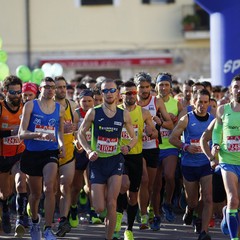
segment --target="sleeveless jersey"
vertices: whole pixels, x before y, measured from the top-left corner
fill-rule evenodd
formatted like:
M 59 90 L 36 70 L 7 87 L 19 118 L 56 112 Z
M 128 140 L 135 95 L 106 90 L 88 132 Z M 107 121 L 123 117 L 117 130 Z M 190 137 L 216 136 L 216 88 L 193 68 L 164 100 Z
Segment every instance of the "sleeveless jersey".
M 232 110 L 231 105 L 230 103 L 224 105 L 224 112 L 222 117 L 223 127 L 223 134 L 222 143 L 220 147 L 219 155 L 219 159 L 221 163 L 224 163 L 236 165 L 240 165 L 240 120 L 239 122 L 240 113 Z
M 12 130 L 18 127 L 19 127 L 22 114 L 23 105 L 21 104 L 18 109 L 14 111 L 10 109 L 5 101 L 1 101 L 0 103 L 1 107 L 0 124 L 0 130 Z M 24 142 L 16 135 L 17 136 L 11 136 L 0 139 L 0 156 L 7 156 L 5 157 L 11 156 L 15 156 L 15 155 L 23 152 L 25 148 Z
M 162 127 L 160 129 L 161 139 L 162 137 L 162 142 L 163 143 L 159 144 L 160 149 L 165 149 L 176 148 L 176 147 L 169 143 L 169 137 L 172 131 Z M 174 114 L 176 117 L 178 114 L 178 101 L 172 97 L 170 96 L 168 101 L 166 102 L 164 102 L 167 112 L 170 113 Z
M 149 149 L 158 148 L 159 143 L 158 140 L 159 139 L 152 139 L 146 135 L 145 131 L 143 131 L 143 149 Z M 149 103 L 145 106 L 142 106 L 142 108 L 147 109 L 153 117 L 157 115 L 156 98 L 155 96 L 151 96 L 150 99 Z M 145 123 L 144 125 L 144 130 L 145 128 Z M 155 126 L 155 122 L 153 122 L 154 124 Z
M 138 140 L 137 144 L 134 146 L 128 154 L 138 154 L 142 153 L 142 142 L 144 123 L 142 113 L 142 108 L 139 106 L 137 104 L 134 110 L 129 112 L 132 122 L 134 130 L 134 132 Z M 122 132 L 122 144 L 127 146 L 130 141 L 130 137 L 125 127 L 123 127 Z
M 63 137 L 64 141 L 65 149 L 66 153 L 66 157 L 64 159 L 60 158 L 59 161 L 60 165 L 62 165 L 68 162 L 68 161 L 73 159 L 74 151 L 74 146 L 73 142 L 74 140 L 74 136 L 73 132 L 71 133 L 64 133 Z M 73 116 L 71 108 L 71 106 L 68 100 L 66 98 L 66 102 L 67 106 L 65 110 L 64 117 L 64 123 L 73 123 Z
M 123 110 L 118 107 L 116 108 L 117 110 L 115 115 L 111 118 L 108 117 L 104 112 L 101 105 L 94 107 L 95 111 L 95 117 L 92 126 L 92 137 L 91 146 L 92 150 L 96 151 L 98 152 L 98 156 L 103 158 L 112 156 L 116 155 L 120 153 L 120 148 L 121 134 L 124 122 L 123 111 Z
M 60 119 L 60 105 L 59 103 L 55 103 L 55 109 L 53 113 L 49 114 L 45 114 L 40 108 L 38 102 L 38 100 L 33 100 L 33 108 L 30 119 L 29 123 L 28 130 L 32 132 L 36 132 L 49 133 L 54 134 L 56 141 L 54 142 L 39 138 L 31 139 L 27 139 L 23 141 L 25 141 L 26 149 L 30 151 L 38 151 L 53 150 L 57 150 L 58 148 L 58 134 Z
M 184 166 L 190 166 L 194 167 L 201 166 L 208 164 L 209 164 L 209 161 L 205 154 L 202 152 L 199 141 L 201 137 L 203 132 L 207 129 L 208 126 L 214 118 L 214 116 L 208 113 L 207 113 L 209 116 L 207 121 L 201 121 L 196 118 L 193 111 L 192 111 L 188 113 L 188 124 L 183 134 L 183 142 L 189 144 L 198 146 L 198 153 L 192 154 L 187 151 L 186 152 L 182 151 L 182 160 L 181 164 Z

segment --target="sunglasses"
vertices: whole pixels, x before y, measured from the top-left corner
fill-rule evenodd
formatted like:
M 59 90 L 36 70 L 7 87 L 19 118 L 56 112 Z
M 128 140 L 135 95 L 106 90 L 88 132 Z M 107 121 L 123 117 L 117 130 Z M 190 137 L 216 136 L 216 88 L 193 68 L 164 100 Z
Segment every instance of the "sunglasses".
M 8 93 L 12 95 L 17 95 L 18 93 L 18 95 L 22 93 L 22 90 L 15 91 L 13 90 L 8 90 Z
M 55 90 L 56 88 L 56 86 L 55 85 L 49 86 L 51 85 L 45 85 L 41 87 L 44 87 L 42 88 L 49 90 L 50 89 Z
M 137 95 L 137 91 L 135 90 L 133 91 L 129 91 L 121 93 L 125 95 L 127 96 L 136 95 Z
M 104 89 L 100 90 L 103 92 L 101 93 L 107 94 L 108 92 L 113 93 L 114 93 L 118 90 L 115 88 L 111 88 L 109 89 Z

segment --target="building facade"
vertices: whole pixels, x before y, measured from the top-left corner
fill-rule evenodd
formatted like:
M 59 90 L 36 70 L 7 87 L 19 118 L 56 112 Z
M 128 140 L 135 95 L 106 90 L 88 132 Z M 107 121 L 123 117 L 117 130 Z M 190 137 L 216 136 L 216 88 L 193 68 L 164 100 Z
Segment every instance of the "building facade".
M 2 19 L 0 23 L 0 35 L 3 40 L 2 49 L 8 52 L 8 64 L 13 75 L 19 65 L 27 65 L 32 69 L 39 67 L 46 62 L 53 63 L 60 63 L 64 70 L 64 75 L 69 80 L 79 73 L 95 77 L 100 75 L 127 80 L 139 71 L 149 72 L 154 78 L 160 71 L 167 71 L 173 73 L 176 78 L 183 81 L 190 77 L 197 78 L 202 77 L 210 78 L 210 69 L 209 30 L 199 25 L 190 30 L 183 27 L 183 19 L 188 15 L 195 15 L 197 9 L 193 0 L 49 0 L 0 0 Z

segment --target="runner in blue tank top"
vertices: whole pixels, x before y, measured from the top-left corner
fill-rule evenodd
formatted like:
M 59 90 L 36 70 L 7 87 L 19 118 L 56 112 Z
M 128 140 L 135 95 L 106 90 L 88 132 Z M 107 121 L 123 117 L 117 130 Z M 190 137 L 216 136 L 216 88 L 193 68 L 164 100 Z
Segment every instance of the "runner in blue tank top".
M 55 190 L 54 186 L 57 178 L 58 164 L 58 158 L 65 158 L 65 150 L 63 142 L 63 118 L 65 110 L 59 103 L 55 103 L 53 99 L 56 87 L 53 78 L 47 77 L 42 80 L 39 90 L 41 91 L 39 99 L 27 102 L 24 107 L 23 114 L 19 130 L 19 134 L 20 138 L 25 140 L 26 149 L 23 154 L 21 161 L 21 170 L 28 175 L 28 182 L 30 190 L 30 197 L 29 202 L 32 215 L 32 223 L 30 231 L 31 238 L 35 240 L 41 240 L 40 221 L 38 213 L 38 207 L 42 191 L 42 181 L 43 183 L 43 189 L 45 196 L 45 217 L 44 238 L 54 240 L 56 238 L 51 229 L 52 222 L 55 206 Z
M 103 104 L 89 110 L 88 111 L 79 130 L 78 137 L 80 143 L 86 152 L 90 161 L 89 171 L 90 178 L 93 206 L 98 213 L 104 211 L 106 205 L 107 208 L 106 227 L 105 239 L 112 239 L 116 223 L 116 204 L 121 185 L 124 160 L 122 154 L 128 154 L 132 147 L 137 143 L 137 139 L 135 135 L 130 116 L 128 111 L 120 109 L 116 106 L 116 102 L 118 94 L 117 86 L 111 79 L 107 79 L 102 82 L 101 87 L 103 98 Z M 131 138 L 131 140 L 128 145 L 121 146 L 121 133 L 124 124 Z M 86 137 L 86 132 L 91 128 L 92 130 L 92 136 L 91 147 L 89 144 Z M 107 200 L 105 204 L 105 199 Z
M 169 140 L 170 143 L 183 150 L 182 155 L 182 160 L 181 164 L 182 168 L 183 180 L 188 206 L 185 214 L 183 218 L 184 222 L 187 222 L 187 218 L 192 218 L 193 209 L 197 207 L 199 199 L 202 199 L 203 205 L 202 212 L 197 213 L 202 217 L 202 225 L 200 234 L 198 240 L 206 239 L 210 240 L 212 238 L 207 234 L 208 226 L 212 213 L 212 183 L 212 172 L 209 160 L 202 151 L 199 140 L 203 132 L 214 118 L 214 117 L 207 112 L 210 101 L 210 94 L 205 88 L 197 92 L 197 96 L 195 104 L 195 110 L 187 114 L 181 118 L 171 134 Z M 183 134 L 183 143 L 180 139 L 182 132 Z

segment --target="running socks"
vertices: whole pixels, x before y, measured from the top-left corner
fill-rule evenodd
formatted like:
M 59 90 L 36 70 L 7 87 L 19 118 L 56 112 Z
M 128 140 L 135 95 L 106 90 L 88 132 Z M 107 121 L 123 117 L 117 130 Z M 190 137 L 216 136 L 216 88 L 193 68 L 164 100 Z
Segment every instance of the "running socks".
M 238 209 L 227 209 L 226 212 L 226 218 L 227 222 L 230 235 L 231 239 L 238 239 L 238 225 L 239 221 L 238 214 Z

